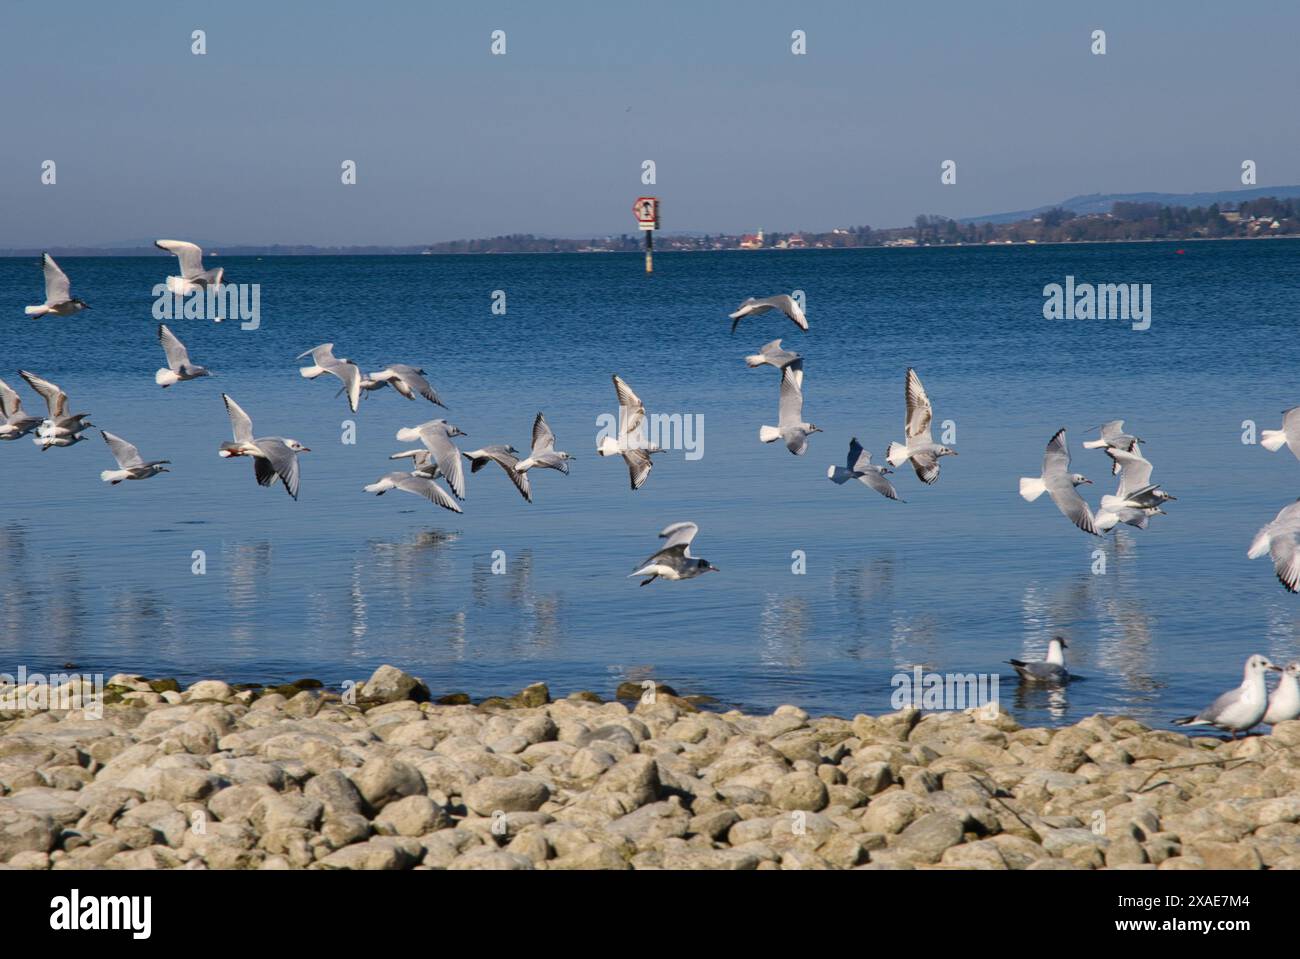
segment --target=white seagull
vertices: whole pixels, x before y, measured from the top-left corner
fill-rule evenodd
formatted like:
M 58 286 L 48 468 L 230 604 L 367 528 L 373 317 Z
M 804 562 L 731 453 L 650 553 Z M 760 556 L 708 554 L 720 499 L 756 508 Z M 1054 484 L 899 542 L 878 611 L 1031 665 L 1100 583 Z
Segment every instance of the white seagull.
M 37 318 L 50 314 L 61 317 L 69 316 L 91 307 L 80 299 L 70 295 L 70 280 L 48 253 L 43 253 L 42 257 L 45 291 L 45 300 L 43 304 L 25 307 L 25 315 Z
M 191 242 L 165 239 L 154 242 L 157 248 L 173 254 L 178 258 L 181 271 L 181 276 L 168 276 L 165 281 L 169 292 L 182 295 L 212 287 L 220 287 L 224 276 L 224 269 L 220 267 L 205 271 L 202 260 L 203 250 Z
M 533 425 L 531 450 L 529 455 L 517 463 L 516 468 L 521 475 L 533 468 L 547 468 L 556 470 L 567 475 L 569 471 L 568 461 L 575 458 L 568 453 L 554 450 L 555 437 L 545 420 L 543 414 L 539 411 Z
M 758 315 L 777 309 L 783 313 L 802 330 L 807 331 L 809 327 L 805 314 L 797 301 L 786 293 L 763 298 L 748 298 L 729 316 L 733 322 L 730 330 L 734 333 L 740 321 L 746 317 Z
M 674 581 L 693 578 L 706 572 L 719 570 L 706 560 L 694 557 L 690 554 L 689 546 L 698 532 L 698 525 L 692 522 L 678 522 L 667 527 L 658 535 L 667 541 L 658 551 L 643 562 L 629 577 L 649 576 L 639 584 L 643 587 L 658 578 Z
M 855 436 L 850 442 L 846 467 L 830 466 L 827 473 L 828 479 L 840 486 L 855 478 L 868 487 L 888 498 L 902 502 L 892 484 L 885 477 L 891 470 L 871 463 L 871 453 L 863 448 Z
M 650 455 L 664 451 L 646 443 L 641 433 L 641 427 L 645 420 L 645 408 L 643 402 L 617 374 L 612 377 L 619 405 L 619 436 L 618 441 L 607 435 L 602 436 L 596 452 L 602 456 L 621 456 L 628 467 L 631 488 L 636 491 L 646 482 L 653 465 Z
M 426 378 L 424 369 L 404 364 L 390 364 L 381 370 L 369 374 L 361 378 L 360 389 L 369 392 L 391 385 L 393 389 L 408 400 L 413 400 L 417 394 L 434 404 L 447 408 Z
M 1300 718 L 1300 666 L 1300 662 L 1293 661 L 1281 670 L 1279 682 L 1269 697 L 1267 711 L 1260 722 L 1272 725 Z
M 44 449 L 70 446 L 82 440 L 81 432 L 94 425 L 89 421 L 87 413 L 68 414 L 68 396 L 59 386 L 32 373 L 20 369 L 19 374 L 46 402 L 48 415 L 36 431 L 33 442 Z
M 1297 551 L 1297 535 L 1300 531 L 1300 499 L 1279 511 L 1275 518 L 1258 531 L 1248 550 L 1248 559 L 1256 559 L 1267 553 L 1271 556 L 1277 578 L 1289 592 L 1300 592 L 1300 555 Z
M 374 483 L 365 486 L 363 491 L 382 496 L 387 491 L 395 489 L 424 497 L 436 505 L 457 513 L 463 513 L 462 508 L 451 496 L 435 483 L 432 478 L 417 472 L 406 473 L 400 472 L 393 472 L 383 475 Z
M 521 472 L 516 468 L 519 461 L 517 455 L 518 451 L 511 445 L 491 445 L 462 454 L 471 462 L 471 472 L 476 473 L 490 462 L 495 462 L 501 467 L 526 501 L 532 502 L 530 482 L 526 474 Z
M 1045 661 L 1025 661 L 1013 659 L 1007 661 L 1014 668 L 1021 679 L 1027 682 L 1037 683 L 1066 684 L 1070 678 L 1068 670 L 1065 665 L 1064 650 L 1068 645 L 1064 637 L 1056 636 L 1051 639 Z
M 1241 685 L 1220 695 L 1215 701 L 1195 715 L 1172 720 L 1176 725 L 1187 726 L 1210 725 L 1230 732 L 1234 740 L 1239 732 L 1247 731 L 1261 722 L 1267 710 L 1268 704 L 1265 676 L 1267 670 L 1282 671 L 1264 656 L 1256 654 L 1249 657 L 1246 661 Z
M 219 455 L 223 458 L 245 456 L 252 457 L 257 482 L 263 486 L 270 486 L 279 478 L 290 496 L 297 501 L 299 486 L 299 469 L 298 454 L 311 451 L 294 439 L 279 437 L 254 438 L 251 419 L 230 396 L 223 393 L 222 397 L 229 415 L 235 440 L 224 442 L 219 446 Z
M 189 357 L 187 349 L 165 324 L 160 324 L 158 328 L 158 339 L 165 353 L 168 366 L 156 371 L 155 382 L 164 389 L 177 383 L 211 375 L 210 371 L 205 367 L 192 363 Z
M 101 430 L 102 435 L 120 469 L 100 471 L 101 480 L 115 486 L 125 480 L 144 480 L 163 472 L 171 472 L 164 467 L 171 462 L 167 460 L 145 462 L 134 445 L 111 433 Z
M 28 414 L 23 410 L 21 398 L 8 384 L 0 379 L 0 440 L 15 440 L 28 433 L 40 425 L 43 417 Z
M 777 339 L 762 346 L 757 354 L 748 355 L 744 358 L 748 367 L 753 368 L 763 365 L 771 365 L 779 370 L 783 376 L 794 377 L 796 387 L 802 388 L 803 376 L 803 367 L 801 354 L 782 348 L 782 339 Z
M 326 343 L 304 352 L 295 358 L 300 360 L 308 356 L 312 358 L 312 364 L 300 368 L 300 373 L 304 378 L 313 379 L 327 373 L 335 376 L 342 381 L 347 392 L 348 403 L 352 412 L 357 412 L 360 396 L 362 377 L 359 369 L 356 364 L 345 358 L 336 358 L 332 352 L 334 343 Z
M 1276 452 L 1285 444 L 1297 459 L 1300 459 L 1300 407 L 1294 407 L 1284 411 L 1282 427 L 1278 430 L 1264 430 L 1260 435 L 1260 443 L 1267 451 Z
M 1095 519 L 1098 530 L 1105 533 L 1121 522 L 1142 529 L 1146 528 L 1150 516 L 1164 513 L 1159 504 L 1175 499 L 1157 485 L 1149 483 L 1153 465 L 1143 456 L 1139 447 L 1135 444 L 1130 452 L 1110 446 L 1104 450 L 1120 468 L 1120 482 L 1116 495 L 1103 495 Z
M 1075 487 L 1084 484 L 1090 484 L 1090 480 L 1080 474 L 1069 472 L 1070 456 L 1066 439 L 1066 429 L 1061 429 L 1050 439 L 1046 449 L 1040 478 L 1021 477 L 1019 483 L 1019 494 L 1027 501 L 1032 502 L 1044 492 L 1048 492 L 1060 511 L 1080 529 L 1090 534 L 1099 535 L 1092 512 Z
M 396 437 L 401 442 L 421 442 L 432 455 L 441 474 L 445 477 L 453 495 L 460 500 L 465 500 L 465 484 L 461 452 L 452 440 L 456 437 L 469 435 L 443 419 L 436 419 L 414 427 L 403 428 L 397 432 Z
M 776 427 L 766 425 L 760 426 L 759 437 L 762 443 L 771 443 L 779 439 L 783 440 L 788 450 L 795 455 L 802 455 L 807 451 L 809 435 L 823 431 L 818 427 L 803 420 L 803 393 L 792 376 L 783 375 L 780 384 L 779 419 Z
M 949 455 L 956 456 L 958 452 L 948 447 L 934 442 L 931 433 L 932 405 L 914 369 L 908 368 L 905 379 L 906 418 L 905 423 L 905 443 L 890 443 L 887 452 L 887 460 L 892 466 L 899 467 L 910 460 L 919 479 L 928 486 L 938 480 L 940 469 L 938 458 Z
M 1100 429 L 1100 438 L 1083 442 L 1083 447 L 1087 449 L 1104 448 L 1111 448 L 1123 451 L 1136 451 L 1139 444 L 1145 443 L 1142 439 L 1123 432 L 1124 420 L 1116 420 L 1105 423 L 1095 429 Z M 1112 475 L 1118 474 L 1121 468 L 1121 463 L 1115 462 L 1112 468 Z

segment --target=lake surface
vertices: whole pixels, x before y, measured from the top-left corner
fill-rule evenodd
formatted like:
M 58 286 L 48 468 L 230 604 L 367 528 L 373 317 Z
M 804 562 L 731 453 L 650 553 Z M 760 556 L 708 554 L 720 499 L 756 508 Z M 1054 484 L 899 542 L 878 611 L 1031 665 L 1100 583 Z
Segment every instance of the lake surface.
M 161 391 L 151 289 L 176 266 L 171 256 L 61 260 L 91 310 L 69 319 L 27 320 L 21 308 L 42 298 L 36 259 L 0 259 L 6 342 L 3 376 L 35 411 L 44 408 L 15 371 L 28 368 L 60 384 L 95 423 L 174 463 L 172 474 L 110 488 L 98 475 L 115 464 L 95 430 L 76 447 L 41 452 L 27 438 L 0 446 L 0 672 L 75 664 L 83 671 L 253 681 L 362 678 L 387 661 L 423 677 L 435 693 L 501 694 L 544 679 L 556 695 L 648 678 L 752 710 L 788 703 L 840 715 L 888 710 L 896 672 L 997 673 L 1002 700 L 1026 723 L 1072 722 L 1095 711 L 1123 712 L 1157 724 L 1196 710 L 1238 680 L 1247 654 L 1300 659 L 1300 601 L 1276 583 L 1269 561 L 1245 559 L 1253 532 L 1300 493 L 1300 462 L 1242 442 L 1243 420 L 1277 429 L 1282 410 L 1300 403 L 1300 242 L 1258 241 L 1027 247 L 659 254 L 648 278 L 637 255 L 216 258 L 231 282 L 260 284 L 261 328 L 179 319 L 169 325 L 217 376 Z M 389 470 L 397 430 L 439 416 L 438 407 L 385 390 L 367 397 L 354 418 L 331 377 L 303 380 L 293 357 L 325 341 L 369 371 L 395 361 L 423 366 L 467 437 L 461 449 L 502 442 L 526 449 L 538 409 L 576 460 L 569 476 L 539 470 L 529 506 L 495 466 L 470 477 L 462 517 L 400 492 L 373 498 L 361 488 Z M 1017 477 L 1038 474 L 1046 440 L 1066 426 L 1076 468 L 1097 482 L 1081 489 L 1093 504 L 1114 485 L 1103 453 L 1080 448 L 1088 427 L 1124 417 L 1176 502 L 1144 532 L 1125 527 L 1101 540 L 1078 532 L 1045 497 L 1028 504 L 1017 495 Z M 894 477 L 905 504 L 825 477 L 855 435 L 882 461 L 888 442 L 902 438 L 904 369 L 917 368 L 941 422 L 953 420 L 960 457 L 944 459 L 938 484 L 924 488 L 908 468 Z M 703 416 L 703 457 L 661 453 L 646 487 L 632 493 L 622 461 L 594 455 L 598 416 L 617 412 L 609 374 L 618 372 L 655 412 Z M 253 418 L 256 435 L 289 435 L 305 443 L 300 501 L 255 484 L 249 462 L 215 455 L 230 431 L 220 392 L 229 392 Z M 802 458 L 757 440 L 759 425 L 776 423 L 778 376 L 773 368 L 747 369 L 741 358 L 777 336 L 805 355 L 805 416 L 823 429 Z M 1120 320 L 1045 320 L 1043 287 L 1066 280 L 1152 284 L 1153 323 L 1142 333 Z M 640 588 L 627 574 L 656 548 L 658 530 L 681 519 L 701 524 L 693 550 L 722 572 Z M 1076 682 L 1057 694 L 1019 689 L 1006 658 L 1040 657 L 1055 632 L 1067 635 Z M 727 315 L 745 296 L 803 289 L 812 332 L 803 334 L 778 313 L 746 320 L 733 337 Z M 491 312 L 495 290 L 506 292 L 506 315 Z M 194 551 L 205 552 L 206 574 L 192 573 Z M 341 441 L 355 418 L 356 443 Z

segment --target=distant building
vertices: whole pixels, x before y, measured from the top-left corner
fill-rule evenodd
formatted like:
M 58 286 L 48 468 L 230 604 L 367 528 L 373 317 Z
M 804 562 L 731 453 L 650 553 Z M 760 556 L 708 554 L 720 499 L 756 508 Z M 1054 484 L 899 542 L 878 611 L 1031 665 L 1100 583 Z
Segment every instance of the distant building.
M 763 230 L 760 228 L 756 234 L 749 234 L 743 235 L 740 244 L 740 249 L 759 249 L 763 247 L 764 243 L 764 237 Z

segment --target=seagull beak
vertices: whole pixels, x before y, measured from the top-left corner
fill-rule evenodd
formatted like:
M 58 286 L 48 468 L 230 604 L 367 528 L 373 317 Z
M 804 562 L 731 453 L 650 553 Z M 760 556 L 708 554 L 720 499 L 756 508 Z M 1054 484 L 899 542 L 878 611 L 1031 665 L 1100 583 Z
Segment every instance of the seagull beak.
M 303 447 L 300 451 L 301 452 L 311 452 L 310 448 Z
M 1267 669 L 1280 672 L 1284 672 L 1285 671 L 1284 667 L 1281 667 L 1271 663 L 1266 666 Z

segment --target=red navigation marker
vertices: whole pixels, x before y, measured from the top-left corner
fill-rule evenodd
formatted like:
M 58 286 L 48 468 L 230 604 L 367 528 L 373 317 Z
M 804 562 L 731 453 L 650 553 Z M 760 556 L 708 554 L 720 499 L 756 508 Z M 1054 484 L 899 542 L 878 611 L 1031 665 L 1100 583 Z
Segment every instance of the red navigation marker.
M 656 197 L 644 196 L 639 198 L 634 202 L 633 210 L 641 230 L 654 230 L 659 228 L 659 202 Z

